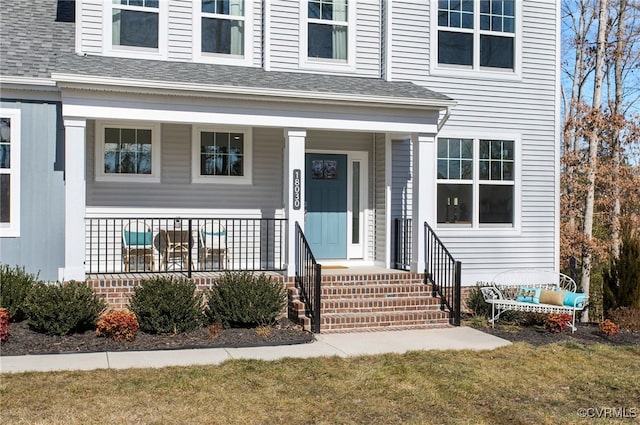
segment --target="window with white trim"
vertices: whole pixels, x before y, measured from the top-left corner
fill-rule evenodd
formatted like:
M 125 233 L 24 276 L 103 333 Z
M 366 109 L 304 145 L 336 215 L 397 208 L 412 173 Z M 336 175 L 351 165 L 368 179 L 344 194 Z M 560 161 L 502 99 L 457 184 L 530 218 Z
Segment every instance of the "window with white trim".
M 244 31 L 245 27 L 244 16 L 244 0 L 202 0 L 201 7 L 201 49 L 203 53 L 231 55 L 240 56 L 244 55 L 245 42 Z
M 514 140 L 457 138 L 438 138 L 437 179 L 437 225 L 452 225 L 462 227 L 515 227 L 516 144 Z
M 437 14 L 437 63 L 441 65 L 462 66 L 474 69 L 493 68 L 515 70 L 516 64 L 516 0 L 439 0 Z
M 158 49 L 159 45 L 159 29 L 160 13 L 158 0 L 113 0 L 112 11 L 112 46 L 122 46 Z
M 0 237 L 18 237 L 20 234 L 20 157 L 21 139 L 20 135 L 21 121 L 21 114 L 19 109 L 3 109 L 0 110 Z
M 251 131 L 247 129 L 236 129 L 212 127 L 204 127 L 194 126 L 192 145 L 192 181 L 199 183 L 206 183 L 251 184 Z
M 96 127 L 96 181 L 137 181 L 160 182 L 160 124 L 144 125 L 123 125 L 115 123 L 99 123 Z
M 307 54 L 309 58 L 333 59 L 346 61 L 348 53 L 348 0 L 309 0 L 307 5 L 308 33 Z
M 302 68 L 342 72 L 351 71 L 355 66 L 355 38 L 356 0 L 301 0 L 300 28 L 300 64 Z

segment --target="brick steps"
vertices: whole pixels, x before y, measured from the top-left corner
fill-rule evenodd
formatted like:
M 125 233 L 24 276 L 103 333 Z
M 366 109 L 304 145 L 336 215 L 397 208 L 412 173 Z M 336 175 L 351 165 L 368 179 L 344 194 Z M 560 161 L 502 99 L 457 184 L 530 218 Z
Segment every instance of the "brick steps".
M 448 326 L 449 322 L 448 312 L 440 311 L 440 300 L 432 296 L 432 286 L 424 284 L 422 275 L 391 272 L 387 274 L 357 275 L 333 275 L 323 276 L 321 295 L 321 316 L 320 329 L 321 333 L 417 329 Z M 297 317 L 305 329 L 310 329 L 310 320 L 305 314 L 305 306 L 300 300 L 300 294 L 296 288 L 289 288 L 289 307 L 290 317 Z

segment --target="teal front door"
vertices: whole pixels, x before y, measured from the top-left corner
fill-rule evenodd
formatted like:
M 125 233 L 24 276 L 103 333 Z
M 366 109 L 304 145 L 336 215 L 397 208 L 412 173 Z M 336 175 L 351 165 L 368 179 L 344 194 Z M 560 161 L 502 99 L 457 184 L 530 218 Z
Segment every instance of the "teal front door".
M 315 257 L 321 259 L 341 259 L 347 257 L 347 156 L 332 154 L 314 154 L 306 154 L 306 169 L 305 188 L 306 206 L 305 235 Z

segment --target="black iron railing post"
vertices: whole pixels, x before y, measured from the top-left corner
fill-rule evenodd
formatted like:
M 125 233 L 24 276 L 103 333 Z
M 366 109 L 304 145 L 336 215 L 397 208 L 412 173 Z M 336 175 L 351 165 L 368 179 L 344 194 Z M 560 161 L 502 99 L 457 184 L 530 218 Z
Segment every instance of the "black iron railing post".
M 188 262 L 188 267 L 187 274 L 188 278 L 192 278 L 192 250 L 193 246 L 192 225 L 192 220 L 193 219 L 189 218 L 188 223 L 188 238 L 187 242 L 188 252 L 187 258 Z
M 454 311 L 453 324 L 456 326 L 460 326 L 461 322 L 461 267 L 462 263 L 459 261 L 455 261 L 455 274 L 454 291 L 455 293 L 454 298 Z

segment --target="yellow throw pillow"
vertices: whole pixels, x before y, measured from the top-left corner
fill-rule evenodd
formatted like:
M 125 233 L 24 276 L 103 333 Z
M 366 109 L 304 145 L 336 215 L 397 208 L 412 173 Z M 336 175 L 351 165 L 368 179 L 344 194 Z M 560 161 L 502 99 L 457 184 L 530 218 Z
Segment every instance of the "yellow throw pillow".
M 542 289 L 540 296 L 540 303 L 542 304 L 559 305 L 563 305 L 564 298 L 565 292 L 564 290 L 550 290 Z

